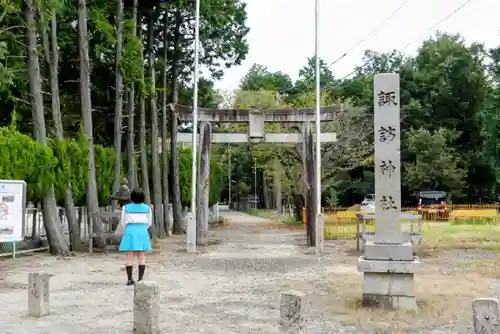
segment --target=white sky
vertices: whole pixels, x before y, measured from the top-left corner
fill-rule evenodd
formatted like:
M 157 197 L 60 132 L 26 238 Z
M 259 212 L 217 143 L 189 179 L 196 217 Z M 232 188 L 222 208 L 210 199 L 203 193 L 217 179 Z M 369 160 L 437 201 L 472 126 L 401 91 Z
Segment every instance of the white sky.
M 299 70 L 314 53 L 314 0 L 246 0 L 250 31 L 248 37 L 250 49 L 246 59 L 241 66 L 227 70 L 222 80 L 215 84 L 218 89 L 231 90 L 237 88 L 240 80 L 254 63 L 265 65 L 272 71 L 282 71 L 290 75 L 295 81 Z M 429 29 L 466 1 L 464 0 L 410 0 L 393 18 L 389 20 L 364 42 L 337 63 L 330 67 L 334 75 L 338 78 L 350 73 L 356 65 L 360 65 L 365 48 L 384 52 L 402 48 L 412 40 L 415 40 L 405 51 L 413 55 L 421 42 L 429 37 L 431 33 Z M 320 57 L 329 64 L 346 52 L 368 35 L 383 19 L 391 15 L 405 0 L 385 0 L 381 1 L 367 0 L 320 0 Z M 459 33 L 469 42 L 483 42 L 489 47 L 500 45 L 500 0 L 472 0 L 469 4 L 433 30 L 437 31 Z

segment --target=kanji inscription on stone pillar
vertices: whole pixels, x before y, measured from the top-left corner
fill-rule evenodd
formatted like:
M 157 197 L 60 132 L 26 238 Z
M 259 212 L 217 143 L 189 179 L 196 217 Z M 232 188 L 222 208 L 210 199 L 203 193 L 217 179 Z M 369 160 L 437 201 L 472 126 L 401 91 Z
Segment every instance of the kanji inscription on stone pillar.
M 375 197 L 376 204 L 375 208 L 376 220 L 376 242 L 383 243 L 401 243 L 402 239 L 400 218 L 401 206 L 401 169 L 400 146 L 400 98 L 399 75 L 390 73 L 374 75 L 374 107 L 375 161 Z

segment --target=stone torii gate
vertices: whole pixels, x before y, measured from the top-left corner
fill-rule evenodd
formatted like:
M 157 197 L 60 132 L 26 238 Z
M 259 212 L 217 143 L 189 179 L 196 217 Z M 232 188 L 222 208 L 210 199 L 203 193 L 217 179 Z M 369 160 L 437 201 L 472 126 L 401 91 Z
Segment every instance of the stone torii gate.
M 201 124 L 197 141 L 200 146 L 200 153 L 198 172 L 198 179 L 199 187 L 197 193 L 196 233 L 188 225 L 187 241 L 188 245 L 195 242 L 195 236 L 197 245 L 206 245 L 206 235 L 208 227 L 208 191 L 210 168 L 210 151 L 211 143 L 262 143 L 303 144 L 304 175 L 308 185 L 306 198 L 307 218 L 307 227 L 308 245 L 315 247 L 321 251 L 323 247 L 324 224 L 322 219 L 318 217 L 315 192 L 315 166 L 313 150 L 316 134 L 311 131 L 310 122 L 315 121 L 315 110 L 310 108 L 240 109 L 198 108 L 198 120 Z M 305 125 L 303 133 L 265 133 L 264 126 L 265 122 L 274 123 L 301 123 Z M 248 123 L 248 133 L 212 133 L 210 123 Z M 188 122 L 193 120 L 192 107 L 176 104 L 170 104 L 171 110 L 180 121 Z M 343 110 L 343 105 L 321 107 L 321 122 L 335 120 L 335 114 Z M 192 143 L 192 133 L 177 133 L 177 139 L 178 143 Z M 321 143 L 329 143 L 336 142 L 336 133 L 321 133 Z M 188 220 L 188 224 L 194 224 Z

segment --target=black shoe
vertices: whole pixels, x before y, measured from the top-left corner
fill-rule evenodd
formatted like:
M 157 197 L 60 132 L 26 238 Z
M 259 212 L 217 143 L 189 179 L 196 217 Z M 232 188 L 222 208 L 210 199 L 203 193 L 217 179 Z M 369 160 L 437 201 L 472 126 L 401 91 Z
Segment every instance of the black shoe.
M 126 285 L 128 286 L 136 284 L 135 283 L 135 281 L 131 280 L 128 280 Z

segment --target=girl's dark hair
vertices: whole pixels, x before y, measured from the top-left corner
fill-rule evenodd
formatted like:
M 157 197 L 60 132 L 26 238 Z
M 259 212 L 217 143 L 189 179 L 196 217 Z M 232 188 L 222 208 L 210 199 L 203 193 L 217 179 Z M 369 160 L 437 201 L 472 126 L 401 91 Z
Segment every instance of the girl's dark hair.
M 145 195 L 143 190 L 140 188 L 136 188 L 134 189 L 133 189 L 130 195 L 131 202 L 136 204 L 140 204 L 144 203 L 145 199 Z

